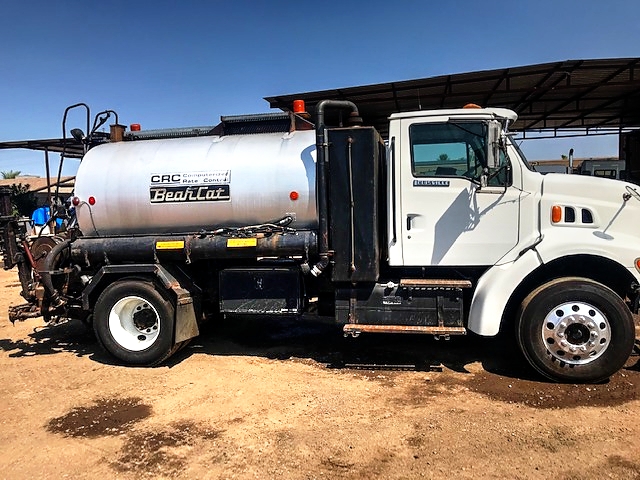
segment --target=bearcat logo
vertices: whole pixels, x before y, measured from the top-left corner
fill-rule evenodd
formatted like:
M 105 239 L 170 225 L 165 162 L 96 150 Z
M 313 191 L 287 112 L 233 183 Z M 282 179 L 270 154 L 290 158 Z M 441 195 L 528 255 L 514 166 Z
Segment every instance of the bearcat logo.
M 225 201 L 230 200 L 230 190 L 229 185 L 197 185 L 192 186 L 186 185 L 168 186 L 158 187 L 154 186 L 150 187 L 150 201 L 152 204 L 157 203 L 179 203 L 196 202 Z
M 178 203 L 224 201 L 230 200 L 230 170 L 211 170 L 209 171 L 162 173 L 155 173 L 150 175 L 150 200 L 151 204 L 166 203 Z

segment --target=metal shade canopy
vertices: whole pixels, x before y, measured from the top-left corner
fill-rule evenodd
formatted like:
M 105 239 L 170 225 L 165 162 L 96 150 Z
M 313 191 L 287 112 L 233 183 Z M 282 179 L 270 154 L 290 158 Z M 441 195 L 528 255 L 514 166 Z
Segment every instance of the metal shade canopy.
M 64 139 L 47 139 L 0 142 L 0 150 L 5 149 L 26 149 L 42 151 L 46 151 L 52 153 L 64 153 L 65 158 L 82 158 L 85 151 L 85 145 L 72 137 Z M 110 135 L 97 131 L 94 135 L 94 143 L 97 144 L 107 140 Z
M 509 128 L 514 131 L 545 131 L 555 133 L 562 131 L 579 131 L 583 134 L 618 131 L 640 126 L 640 58 L 570 60 L 534 65 L 456 74 L 420 79 L 302 93 L 265 97 L 271 107 L 290 111 L 295 99 L 305 100 L 308 112 L 313 113 L 315 105 L 322 99 L 350 100 L 357 104 L 365 124 L 375 126 L 384 136 L 387 132 L 389 115 L 396 112 L 461 107 L 468 103 L 474 103 L 484 107 L 506 107 L 518 113 L 519 119 Z

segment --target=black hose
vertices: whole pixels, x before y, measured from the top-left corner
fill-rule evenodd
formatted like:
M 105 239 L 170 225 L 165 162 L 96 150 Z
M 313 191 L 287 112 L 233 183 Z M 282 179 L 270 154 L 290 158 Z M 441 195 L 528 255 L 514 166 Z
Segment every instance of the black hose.
M 65 249 L 70 247 L 72 240 L 68 239 L 54 246 L 47 255 L 45 259 L 43 271 L 39 272 L 42 280 L 42 283 L 50 297 L 50 302 L 53 307 L 60 307 L 66 303 L 65 299 L 61 297 L 59 292 L 54 287 L 51 273 L 55 267 L 56 262 L 59 256 Z

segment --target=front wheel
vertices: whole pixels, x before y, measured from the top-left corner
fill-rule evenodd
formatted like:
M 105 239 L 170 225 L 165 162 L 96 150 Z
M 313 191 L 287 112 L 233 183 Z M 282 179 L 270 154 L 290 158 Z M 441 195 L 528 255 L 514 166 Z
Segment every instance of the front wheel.
M 170 356 L 175 350 L 173 342 L 174 318 L 174 307 L 171 301 L 156 290 L 153 283 L 141 280 L 121 280 L 109 285 L 102 293 L 95 304 L 93 325 L 96 336 L 106 351 L 125 364 L 140 366 L 150 366 L 158 364 Z
M 604 380 L 622 368 L 632 351 L 635 337 L 634 321 L 629 310 L 623 301 L 614 291 L 599 283 L 586 278 L 568 277 L 551 281 L 534 290 L 523 302 L 520 308 L 516 326 L 518 344 L 530 364 L 541 373 L 552 380 L 568 382 L 589 383 Z

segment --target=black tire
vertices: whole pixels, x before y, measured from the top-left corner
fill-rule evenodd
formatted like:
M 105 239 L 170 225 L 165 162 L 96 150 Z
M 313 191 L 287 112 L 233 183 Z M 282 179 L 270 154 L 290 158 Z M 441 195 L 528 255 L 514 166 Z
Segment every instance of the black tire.
M 120 280 L 108 286 L 99 297 L 94 308 L 93 328 L 100 343 L 107 352 L 126 365 L 145 366 L 157 365 L 174 353 L 179 345 L 173 345 L 175 308 L 172 302 L 155 287 L 153 283 L 141 280 Z
M 517 340 L 521 350 L 529 362 L 538 372 L 555 381 L 574 383 L 592 383 L 604 380 L 622 368 L 631 353 L 635 337 L 635 328 L 631 313 L 623 301 L 614 291 L 599 283 L 585 278 L 567 277 L 551 281 L 535 289 L 523 302 L 520 308 L 516 325 Z

